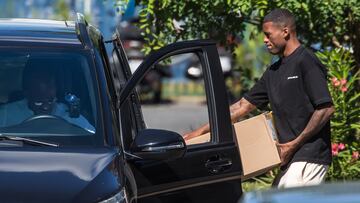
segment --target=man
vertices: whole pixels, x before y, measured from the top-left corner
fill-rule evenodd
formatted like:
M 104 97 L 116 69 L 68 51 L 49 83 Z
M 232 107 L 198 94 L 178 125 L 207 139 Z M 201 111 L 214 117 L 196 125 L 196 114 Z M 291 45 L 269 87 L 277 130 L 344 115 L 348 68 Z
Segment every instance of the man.
M 274 182 L 280 188 L 316 184 L 320 184 L 324 179 L 328 167 L 331 163 L 331 156 L 330 127 L 329 120 L 334 111 L 331 97 L 327 88 L 326 76 L 326 72 L 325 68 L 311 51 L 304 48 L 297 39 L 295 20 L 293 15 L 287 9 L 276 9 L 265 16 L 262 27 L 264 34 L 264 42 L 268 50 L 271 54 L 278 55 L 280 59 L 269 67 L 258 82 L 254 86 L 242 99 L 234 104 L 230 108 L 232 123 L 256 108 L 261 108 L 266 106 L 270 103 L 279 137 L 279 142 L 278 146 L 280 151 L 281 165 L 281 172 Z M 209 126 L 208 124 L 184 136 L 186 140 L 209 131 Z
M 23 74 L 23 87 L 25 99 L 0 106 L 0 127 L 16 125 L 21 123 L 32 116 L 45 114 L 57 116 L 62 118 L 68 122 L 83 128 L 93 134 L 95 131 L 94 127 L 82 116 L 74 117 L 70 117 L 68 107 L 64 104 L 57 102 L 56 95 L 57 93 L 56 88 L 55 75 L 51 72 L 50 68 L 31 65 L 27 65 Z M 39 63 L 35 64 L 39 66 Z

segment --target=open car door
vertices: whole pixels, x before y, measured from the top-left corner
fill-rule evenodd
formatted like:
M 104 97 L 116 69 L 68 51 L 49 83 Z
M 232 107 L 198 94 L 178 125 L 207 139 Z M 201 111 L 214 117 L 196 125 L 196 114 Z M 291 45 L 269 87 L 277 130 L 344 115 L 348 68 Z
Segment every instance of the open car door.
M 138 202 L 236 202 L 242 194 L 241 181 L 241 164 L 230 119 L 229 107 L 223 74 L 215 42 L 208 40 L 196 40 L 179 42 L 166 46 L 151 54 L 145 59 L 133 74 L 129 76 L 129 66 L 124 61 L 124 52 L 120 42 L 116 43 L 116 49 L 113 56 L 121 60 L 119 67 L 127 79 L 126 84 L 122 84 L 118 105 L 119 117 L 121 125 L 121 138 L 127 159 L 136 182 Z M 201 63 L 206 93 L 206 103 L 208 107 L 208 120 L 210 124 L 210 140 L 204 143 L 192 145 L 187 145 L 178 133 L 164 130 L 148 129 L 144 124 L 141 107 L 136 90 L 136 86 L 144 77 L 150 71 L 162 60 L 171 56 L 190 53 L 196 55 Z

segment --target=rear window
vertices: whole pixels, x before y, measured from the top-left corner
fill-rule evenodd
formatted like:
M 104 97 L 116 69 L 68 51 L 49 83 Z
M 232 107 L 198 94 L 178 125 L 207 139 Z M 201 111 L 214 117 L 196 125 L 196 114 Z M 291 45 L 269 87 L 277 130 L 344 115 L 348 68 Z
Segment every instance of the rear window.
M 0 50 L 0 133 L 4 135 L 37 138 L 46 141 L 51 141 L 59 143 L 61 145 L 91 145 L 104 143 L 97 133 L 97 92 L 95 88 L 93 76 L 93 63 L 90 56 L 84 52 L 59 51 L 19 50 L 10 50 Z

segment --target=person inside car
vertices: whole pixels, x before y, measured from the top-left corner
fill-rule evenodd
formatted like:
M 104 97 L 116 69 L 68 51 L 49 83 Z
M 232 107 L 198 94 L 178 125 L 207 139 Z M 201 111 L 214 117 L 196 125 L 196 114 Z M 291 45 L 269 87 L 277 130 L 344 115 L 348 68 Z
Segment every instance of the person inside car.
M 95 129 L 88 121 L 88 120 L 81 115 L 75 116 L 70 116 L 69 109 L 67 105 L 57 101 L 57 89 L 55 79 L 55 74 L 51 68 L 43 67 L 37 63 L 28 62 L 28 63 L 23 72 L 23 83 L 24 99 L 17 101 L 8 103 L 0 106 L 0 127 L 10 126 L 19 124 L 32 117 L 38 115 L 51 115 L 59 117 L 70 123 L 80 127 L 94 134 Z

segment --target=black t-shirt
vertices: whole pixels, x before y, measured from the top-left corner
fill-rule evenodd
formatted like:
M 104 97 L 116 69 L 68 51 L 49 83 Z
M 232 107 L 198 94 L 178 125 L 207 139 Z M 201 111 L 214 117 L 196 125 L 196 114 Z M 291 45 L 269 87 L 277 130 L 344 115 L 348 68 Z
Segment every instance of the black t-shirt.
M 286 143 L 296 138 L 304 129 L 308 123 L 315 109 L 320 105 L 327 103 L 333 103 L 327 85 L 327 76 L 326 69 L 312 52 L 300 45 L 293 53 L 286 57 L 280 59 L 268 68 L 260 79 L 249 92 L 244 95 L 244 98 L 254 105 L 261 109 L 269 103 L 273 112 L 274 120 L 278 133 L 280 143 Z M 330 122 L 328 122 L 320 131 L 310 139 L 294 154 L 293 158 L 289 163 L 296 161 L 304 161 L 322 164 L 331 164 Z

